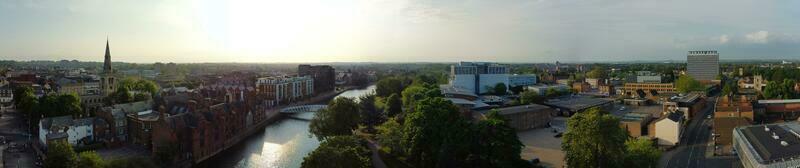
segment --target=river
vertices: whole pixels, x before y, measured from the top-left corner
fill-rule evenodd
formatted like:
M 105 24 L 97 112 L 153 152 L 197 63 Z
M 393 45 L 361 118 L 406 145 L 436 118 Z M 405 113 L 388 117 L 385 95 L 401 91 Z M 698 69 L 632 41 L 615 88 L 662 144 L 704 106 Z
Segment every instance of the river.
M 228 167 L 241 168 L 296 168 L 300 166 L 304 157 L 319 146 L 320 142 L 309 134 L 309 122 L 287 118 L 268 125 L 262 133 L 255 134 L 236 145 L 210 159 L 205 161 L 207 165 L 201 167 L 216 167 L 224 168 Z M 372 85 L 365 88 L 346 91 L 336 97 L 344 97 L 357 98 L 363 95 L 374 92 L 376 86 Z M 301 113 L 296 115 L 303 118 L 312 118 L 315 113 Z

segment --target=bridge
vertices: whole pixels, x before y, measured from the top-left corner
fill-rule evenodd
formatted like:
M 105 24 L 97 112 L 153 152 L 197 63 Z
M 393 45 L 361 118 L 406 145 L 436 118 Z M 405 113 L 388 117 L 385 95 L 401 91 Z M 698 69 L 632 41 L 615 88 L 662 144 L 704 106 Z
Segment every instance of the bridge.
M 323 109 L 327 108 L 327 105 L 302 105 L 298 106 L 293 106 L 284 108 L 279 111 L 280 113 L 285 114 L 289 118 L 300 120 L 309 121 L 311 120 L 308 118 L 304 118 L 296 116 L 294 114 L 306 112 L 317 112 Z

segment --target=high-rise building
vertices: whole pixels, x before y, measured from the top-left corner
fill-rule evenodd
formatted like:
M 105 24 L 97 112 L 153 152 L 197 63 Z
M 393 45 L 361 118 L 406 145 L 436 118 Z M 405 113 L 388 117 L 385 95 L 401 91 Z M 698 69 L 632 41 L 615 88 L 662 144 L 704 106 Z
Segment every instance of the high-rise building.
M 298 66 L 298 76 L 308 76 L 312 78 L 314 83 L 314 93 L 317 94 L 332 91 L 335 89 L 336 77 L 335 69 L 328 65 L 317 65 L 315 66 L 303 64 Z
M 716 80 L 716 78 L 719 74 L 719 55 L 717 51 L 689 51 L 687 57 L 687 74 L 696 80 L 701 81 L 707 81 Z

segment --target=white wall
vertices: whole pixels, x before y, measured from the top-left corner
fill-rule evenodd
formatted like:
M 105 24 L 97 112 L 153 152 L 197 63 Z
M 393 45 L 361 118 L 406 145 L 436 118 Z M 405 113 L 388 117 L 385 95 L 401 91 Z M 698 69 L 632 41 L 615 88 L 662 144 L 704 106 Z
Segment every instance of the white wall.
M 664 119 L 655 123 L 655 136 L 658 140 L 658 144 L 661 145 L 674 145 L 679 142 L 680 131 L 681 131 L 680 127 L 680 123 L 675 122 L 669 119 Z
M 475 88 L 475 76 L 471 74 L 466 74 L 468 75 L 455 75 L 451 82 L 450 83 L 455 87 L 461 88 L 466 90 L 470 92 L 474 92 Z
M 68 140 L 70 144 L 75 145 L 78 143 L 78 140 L 88 137 L 91 137 L 93 134 L 93 130 L 92 125 L 86 125 L 84 126 L 70 126 L 69 130 L 67 131 L 68 135 Z

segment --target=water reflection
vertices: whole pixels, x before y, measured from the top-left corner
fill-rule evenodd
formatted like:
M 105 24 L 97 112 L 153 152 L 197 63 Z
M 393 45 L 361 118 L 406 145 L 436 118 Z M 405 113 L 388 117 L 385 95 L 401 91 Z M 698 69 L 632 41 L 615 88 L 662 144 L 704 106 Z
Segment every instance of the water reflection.
M 309 122 L 300 120 L 290 119 L 286 119 L 276 122 L 266 127 L 264 132 L 250 137 L 244 140 L 239 144 L 221 153 L 217 156 L 206 161 L 207 167 L 265 168 L 291 168 L 300 167 L 303 158 L 309 153 L 319 146 L 320 142 L 308 133 L 309 127 Z M 363 89 L 351 90 L 343 93 L 336 97 L 346 97 L 357 98 L 365 94 L 374 92 L 375 86 L 373 85 Z M 298 113 L 296 117 L 306 118 L 308 119 L 313 118 L 314 113 Z

